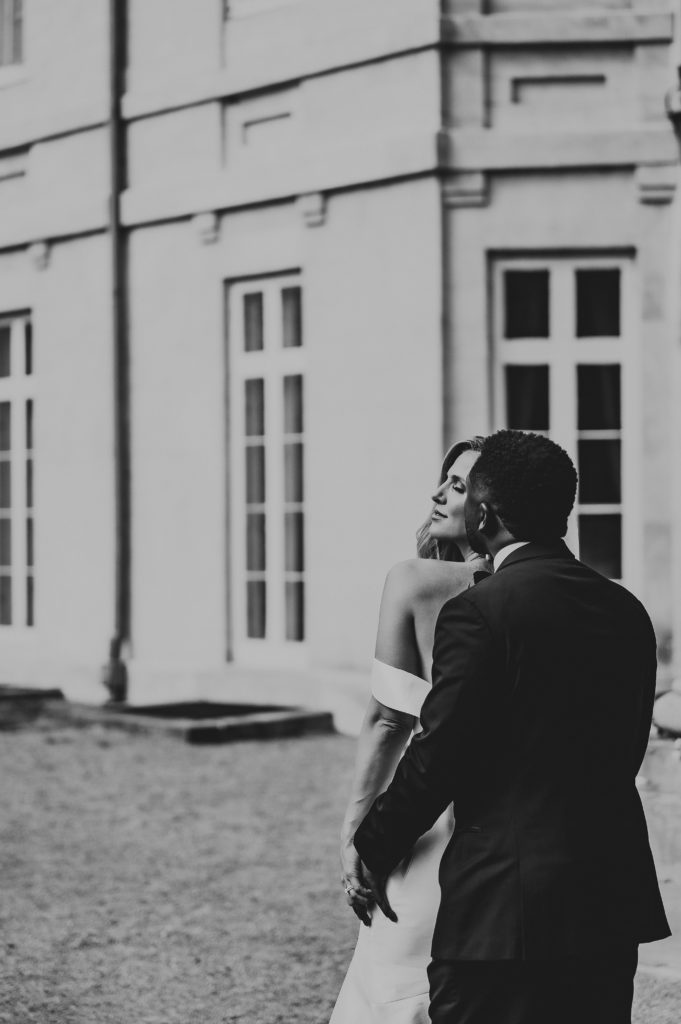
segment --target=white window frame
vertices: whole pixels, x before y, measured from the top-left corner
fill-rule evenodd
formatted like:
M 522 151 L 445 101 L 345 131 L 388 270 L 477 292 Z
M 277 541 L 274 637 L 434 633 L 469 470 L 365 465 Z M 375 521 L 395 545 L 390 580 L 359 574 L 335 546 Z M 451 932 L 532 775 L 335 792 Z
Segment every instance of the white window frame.
M 578 519 L 579 512 L 593 513 L 615 511 L 622 516 L 622 576 L 620 582 L 635 592 L 642 589 L 643 568 L 642 509 L 638 483 L 641 468 L 640 355 L 635 332 L 638 308 L 634 259 L 618 254 L 494 258 L 492 268 L 494 301 L 492 317 L 494 420 L 496 430 L 505 427 L 505 391 L 504 370 L 507 365 L 547 365 L 549 369 L 549 436 L 564 448 L 578 466 L 577 442 L 580 437 L 587 438 L 589 433 L 577 429 L 577 366 L 589 364 L 619 365 L 621 376 L 621 430 L 615 433 L 621 438 L 621 501 L 617 508 L 592 504 L 580 506 L 578 497 L 570 519 L 566 543 L 579 558 Z M 503 335 L 504 317 L 503 273 L 508 270 L 549 270 L 549 339 L 505 339 Z M 620 273 L 620 334 L 618 338 L 576 337 L 576 269 L 618 269 Z M 599 431 L 597 436 L 605 439 L 609 435 Z
M 9 633 L 13 636 L 34 635 L 36 618 L 35 561 L 35 396 L 34 374 L 26 374 L 26 330 L 31 321 L 29 314 L 0 315 L 0 325 L 10 327 L 10 377 L 0 377 L 0 402 L 10 402 L 10 420 L 11 442 L 10 446 L 11 506 L 9 518 L 11 522 L 11 572 L 7 573 L 3 567 L 3 575 L 12 575 L 12 623 L 0 625 L 0 635 Z M 29 400 L 33 402 L 33 447 L 30 452 L 27 447 L 26 406 Z M 29 575 L 34 579 L 33 606 L 33 625 L 27 625 L 27 579 Z M 27 566 L 27 518 L 33 519 L 33 567 Z M 27 458 L 33 461 L 33 504 L 30 510 L 27 505 Z
M 283 425 L 284 410 L 283 380 L 286 375 L 303 376 L 303 408 L 305 417 L 305 354 L 303 329 L 303 346 L 284 348 L 281 291 L 289 287 L 303 287 L 298 271 L 227 282 L 227 321 L 229 394 L 230 502 L 230 653 L 239 664 L 276 668 L 303 668 L 307 662 L 307 629 L 309 601 L 307 554 L 307 516 L 304 516 L 304 548 L 306 561 L 303 574 L 285 573 Z M 245 414 L 244 381 L 251 378 L 262 378 L 265 382 L 266 592 L 266 638 L 247 637 L 246 578 L 246 515 Z M 304 580 L 304 640 L 285 639 L 286 622 L 285 580 L 293 575 Z M 243 296 L 255 292 L 263 292 L 263 350 L 246 353 L 244 342 Z M 305 478 L 305 445 L 303 471 Z

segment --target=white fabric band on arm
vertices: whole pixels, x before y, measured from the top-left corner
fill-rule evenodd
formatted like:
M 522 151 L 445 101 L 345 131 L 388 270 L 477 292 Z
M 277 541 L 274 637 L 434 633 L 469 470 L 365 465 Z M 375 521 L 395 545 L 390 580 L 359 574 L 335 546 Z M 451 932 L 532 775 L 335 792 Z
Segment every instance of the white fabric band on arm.
M 387 707 L 410 714 L 419 718 L 423 702 L 431 688 L 430 683 L 423 679 L 409 672 L 388 665 L 374 658 L 371 680 L 372 687 L 372 693 L 375 699 Z

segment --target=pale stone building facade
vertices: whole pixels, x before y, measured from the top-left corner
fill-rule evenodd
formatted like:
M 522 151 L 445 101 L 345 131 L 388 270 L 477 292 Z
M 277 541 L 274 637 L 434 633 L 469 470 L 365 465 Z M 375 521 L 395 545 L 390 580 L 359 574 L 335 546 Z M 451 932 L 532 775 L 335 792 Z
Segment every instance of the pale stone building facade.
M 569 540 L 582 556 L 641 595 L 655 620 L 666 679 L 681 641 L 676 547 L 681 525 L 676 469 L 672 252 L 677 151 L 663 103 L 674 60 L 675 10 L 672 2 L 605 0 L 578 8 L 563 0 L 127 0 L 125 84 L 120 107 L 126 166 L 120 205 L 129 361 L 129 559 L 120 562 L 120 440 L 117 433 L 110 231 L 110 32 L 107 0 L 9 0 L 0 32 L 0 644 L 4 680 L 59 685 L 72 695 L 98 701 L 123 579 L 130 608 L 121 650 L 132 700 L 265 694 L 345 707 L 364 686 L 385 570 L 413 552 L 413 534 L 426 513 L 442 450 L 452 440 L 506 425 L 548 432 L 572 451 L 582 482 Z

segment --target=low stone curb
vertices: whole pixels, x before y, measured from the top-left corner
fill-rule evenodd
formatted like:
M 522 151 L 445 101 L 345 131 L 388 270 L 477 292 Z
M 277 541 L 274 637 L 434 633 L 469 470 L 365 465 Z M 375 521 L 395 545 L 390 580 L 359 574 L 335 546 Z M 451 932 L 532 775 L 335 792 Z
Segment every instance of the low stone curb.
M 64 702 L 63 693 L 58 689 L 43 690 L 4 684 L 0 686 L 0 730 L 12 730 L 32 723 L 43 713 L 46 703 L 60 704 Z
M 279 738 L 315 734 L 335 732 L 332 713 L 303 708 L 255 711 L 248 714 L 206 718 L 178 718 L 174 719 L 156 718 L 148 714 L 135 714 L 134 709 L 124 711 L 107 705 L 95 706 L 74 702 L 47 699 L 42 704 L 42 714 L 50 718 L 79 725 L 95 725 L 126 730 L 130 732 L 164 734 L 171 735 L 193 744 L 230 742 L 237 740 Z

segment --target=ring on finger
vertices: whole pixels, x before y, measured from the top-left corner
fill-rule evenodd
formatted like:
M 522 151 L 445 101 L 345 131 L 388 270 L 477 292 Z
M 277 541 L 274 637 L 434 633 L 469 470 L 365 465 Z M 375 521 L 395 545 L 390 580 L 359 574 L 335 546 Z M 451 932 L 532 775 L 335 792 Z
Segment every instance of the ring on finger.
M 349 895 L 350 893 L 355 891 L 353 886 L 345 886 L 344 889 L 346 895 Z

